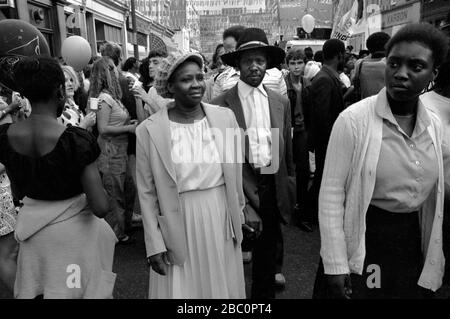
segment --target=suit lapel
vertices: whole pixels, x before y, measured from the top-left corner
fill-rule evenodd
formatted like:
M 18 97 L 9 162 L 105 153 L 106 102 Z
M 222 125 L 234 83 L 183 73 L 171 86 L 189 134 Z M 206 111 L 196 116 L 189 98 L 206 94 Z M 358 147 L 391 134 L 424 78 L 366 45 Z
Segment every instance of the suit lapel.
M 239 97 L 238 90 L 238 85 L 235 85 L 229 92 L 226 96 L 225 100 L 229 108 L 232 109 L 235 115 L 240 128 L 241 128 L 245 131 L 247 129 L 242 105 Z
M 162 162 L 168 173 L 176 184 L 176 175 L 171 154 L 171 139 L 170 124 L 167 111 L 167 108 L 163 108 L 159 113 L 154 115 L 151 121 L 147 125 L 147 129 L 152 140 L 160 156 Z

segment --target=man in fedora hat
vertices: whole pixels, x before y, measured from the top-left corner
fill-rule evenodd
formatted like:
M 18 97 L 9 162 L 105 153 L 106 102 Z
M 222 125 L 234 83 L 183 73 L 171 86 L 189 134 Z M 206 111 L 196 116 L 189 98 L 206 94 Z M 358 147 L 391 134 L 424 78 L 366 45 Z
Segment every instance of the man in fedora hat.
M 236 85 L 240 77 L 239 69 L 228 65 L 224 72 L 219 75 L 216 80 L 213 87 L 212 98 L 215 98 L 224 93 Z M 275 65 L 273 68 L 267 69 L 263 80 L 263 85 L 287 97 L 287 87 L 282 73 Z M 223 44 L 225 49 L 225 53 L 233 52 L 236 48 L 237 43 L 245 28 L 245 27 L 237 25 L 239 26 L 233 26 L 225 30 L 223 34 Z
M 245 231 L 258 235 L 254 245 L 252 279 L 252 298 L 275 298 L 275 282 L 277 241 L 281 236 L 280 222 L 286 222 L 292 208 L 288 187 L 288 176 L 294 176 L 292 157 L 292 149 L 290 107 L 288 99 L 264 86 L 262 82 L 268 68 L 272 68 L 284 61 L 285 53 L 281 48 L 269 45 L 266 35 L 263 30 L 256 28 L 248 28 L 243 33 L 238 41 L 236 50 L 222 56 L 223 61 L 230 66 L 238 68 L 240 72 L 240 77 L 237 84 L 233 88 L 214 99 L 211 103 L 229 108 L 233 110 L 240 128 L 246 131 L 246 157 L 243 166 L 243 184 L 247 202 L 244 211 L 246 218 Z M 269 169 L 275 166 L 274 171 Z

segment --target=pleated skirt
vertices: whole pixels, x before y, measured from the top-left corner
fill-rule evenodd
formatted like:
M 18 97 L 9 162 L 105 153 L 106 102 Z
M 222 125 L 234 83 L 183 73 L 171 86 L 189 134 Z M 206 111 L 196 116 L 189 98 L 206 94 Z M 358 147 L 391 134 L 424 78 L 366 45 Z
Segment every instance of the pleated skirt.
M 163 277 L 151 269 L 149 281 L 149 299 L 241 299 L 245 298 L 245 283 L 241 247 L 230 234 L 231 227 L 227 214 L 227 207 L 225 191 L 225 185 L 209 189 L 187 192 L 180 194 L 181 206 L 186 228 L 187 254 L 186 261 L 182 266 L 176 265 L 169 265 L 167 275 Z

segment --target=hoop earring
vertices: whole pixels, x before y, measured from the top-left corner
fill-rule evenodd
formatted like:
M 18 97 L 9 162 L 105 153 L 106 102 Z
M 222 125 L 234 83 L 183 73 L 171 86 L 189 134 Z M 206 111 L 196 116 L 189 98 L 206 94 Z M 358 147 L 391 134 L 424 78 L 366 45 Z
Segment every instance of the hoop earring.
M 433 80 L 431 80 L 428 84 L 426 88 L 425 87 L 421 93 L 422 94 L 429 92 L 434 90 L 435 86 L 435 81 Z

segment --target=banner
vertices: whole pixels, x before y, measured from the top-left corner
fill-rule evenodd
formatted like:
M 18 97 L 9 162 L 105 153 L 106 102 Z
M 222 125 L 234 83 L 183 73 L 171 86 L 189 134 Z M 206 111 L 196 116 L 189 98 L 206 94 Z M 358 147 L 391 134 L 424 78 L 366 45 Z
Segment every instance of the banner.
M 331 38 L 336 38 L 345 41 L 354 33 L 354 28 L 363 18 L 364 0 L 336 0 L 338 5 L 334 8 L 333 15 L 333 28 Z

